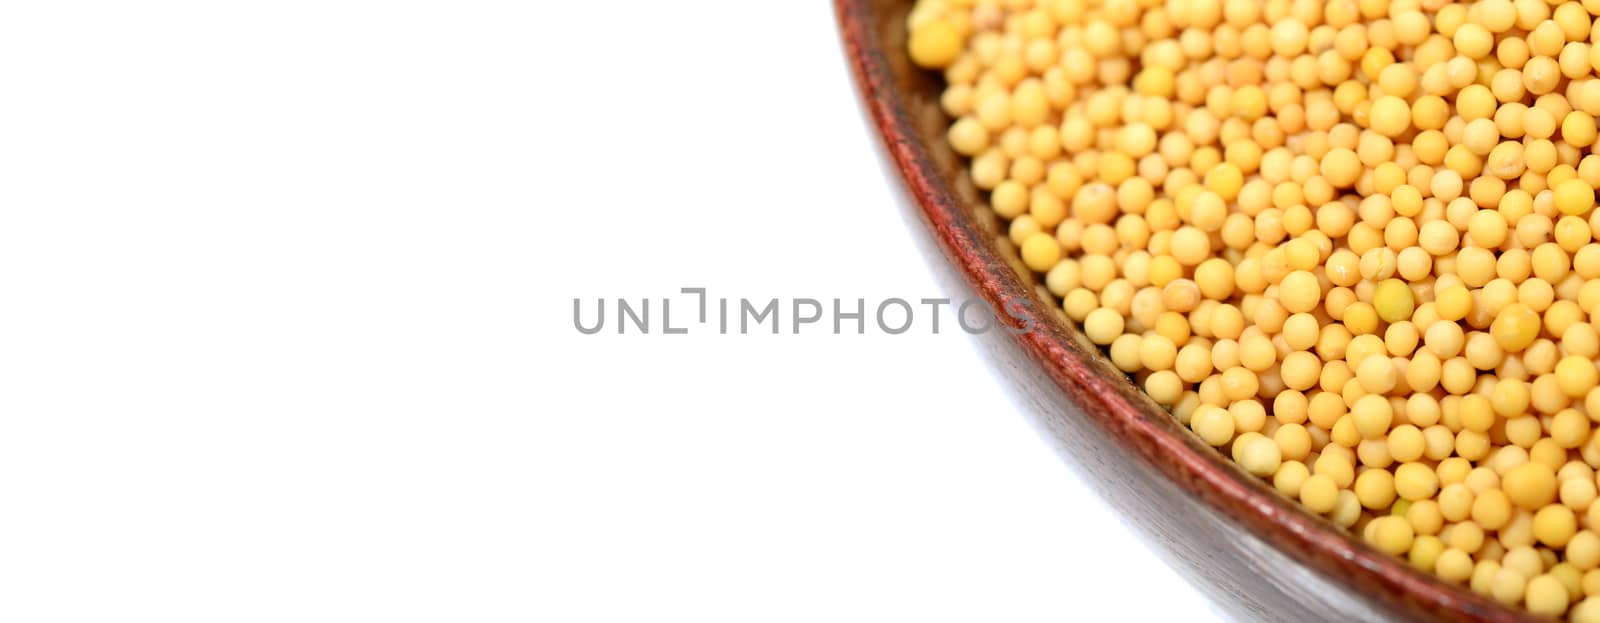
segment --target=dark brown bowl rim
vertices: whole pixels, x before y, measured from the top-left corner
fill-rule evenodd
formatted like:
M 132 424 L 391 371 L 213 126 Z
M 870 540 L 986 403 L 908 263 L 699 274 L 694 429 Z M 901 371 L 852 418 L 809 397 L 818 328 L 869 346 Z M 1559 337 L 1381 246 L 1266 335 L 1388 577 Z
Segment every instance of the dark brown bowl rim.
M 1037 329 L 1013 336 L 1017 344 L 1063 389 L 1079 388 L 1099 401 L 1080 404 L 1091 420 L 1127 444 L 1124 448 L 1186 488 L 1201 500 L 1306 565 L 1400 611 L 1447 621 L 1545 621 L 1442 580 L 1372 548 L 1328 521 L 1310 514 L 1225 460 L 1218 452 L 1198 441 L 1165 412 L 1157 412 L 1128 382 L 1117 382 L 1075 336 L 1078 331 L 1062 322 L 1054 309 L 1036 297 L 970 215 L 950 185 L 940 174 L 907 112 L 907 103 L 896 86 L 883 42 L 874 28 L 870 0 L 833 0 L 846 53 L 867 115 L 881 136 L 888 155 L 945 254 L 976 291 L 998 309 L 1011 303 L 1014 318 Z

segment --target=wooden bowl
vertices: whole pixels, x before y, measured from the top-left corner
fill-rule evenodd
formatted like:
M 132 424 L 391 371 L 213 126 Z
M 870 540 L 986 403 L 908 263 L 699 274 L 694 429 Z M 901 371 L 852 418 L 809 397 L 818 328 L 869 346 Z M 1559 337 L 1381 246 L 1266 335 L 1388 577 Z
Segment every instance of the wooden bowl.
M 1528 621 L 1541 620 L 1415 569 L 1402 560 L 1373 549 L 1343 529 L 1300 508 L 1196 438 L 1113 367 L 1020 267 L 1001 227 L 968 178 L 962 161 L 943 140 L 949 123 L 938 104 L 940 77 L 913 66 L 905 52 L 905 18 L 912 0 L 834 0 L 843 41 L 869 119 L 881 134 L 888 164 L 902 177 L 912 205 L 949 264 L 940 268 L 957 290 L 983 297 L 998 310 L 1010 306 L 1017 324 L 1032 323 L 1032 332 L 993 331 L 979 338 L 995 364 L 1014 385 L 1011 389 L 1068 461 L 1176 567 L 1231 615 L 1246 621 Z

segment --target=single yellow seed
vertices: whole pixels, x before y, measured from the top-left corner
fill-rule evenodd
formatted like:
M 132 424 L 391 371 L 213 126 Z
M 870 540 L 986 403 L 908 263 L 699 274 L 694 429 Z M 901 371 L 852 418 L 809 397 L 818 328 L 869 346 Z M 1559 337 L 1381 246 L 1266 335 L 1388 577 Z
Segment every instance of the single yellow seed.
M 1279 287 L 1280 301 L 1285 309 L 1292 313 L 1309 312 L 1316 308 L 1322 297 L 1321 287 L 1316 278 L 1310 271 L 1293 271 L 1284 277 Z
M 1348 187 L 1355 183 L 1362 171 L 1362 166 L 1358 156 L 1353 150 L 1346 148 L 1335 148 L 1324 155 L 1321 161 L 1321 172 L 1326 181 L 1337 187 Z
M 1407 102 L 1400 97 L 1392 95 L 1385 95 L 1375 101 L 1369 114 L 1373 130 L 1387 137 L 1393 138 L 1404 134 L 1411 126 L 1411 109 Z
M 1122 315 L 1113 309 L 1102 307 L 1089 313 L 1083 323 L 1084 332 L 1094 343 L 1102 345 L 1110 344 L 1120 336 L 1124 328 L 1124 320 Z
M 1566 612 L 1570 601 L 1570 596 L 1566 587 L 1552 575 L 1546 574 L 1532 578 L 1527 584 L 1524 597 L 1528 610 L 1534 614 L 1548 616 L 1557 616 Z
M 1376 395 L 1384 395 L 1394 388 L 1398 380 L 1398 374 L 1394 365 L 1387 357 L 1377 356 L 1368 356 L 1357 365 L 1357 378 L 1363 390 Z
M 1061 246 L 1054 236 L 1040 232 L 1029 236 L 1022 245 L 1021 254 L 1024 262 L 1030 269 L 1040 272 L 1047 272 L 1060 261 L 1062 253 Z
M 1587 357 L 1573 355 L 1563 358 L 1556 364 L 1555 373 L 1558 385 L 1561 391 L 1569 397 L 1578 398 L 1586 395 L 1600 383 L 1600 369 L 1596 369 L 1596 362 Z
M 1435 572 L 1442 578 L 1450 582 L 1459 583 L 1468 579 L 1471 575 L 1473 567 L 1473 562 L 1470 554 L 1459 549 L 1449 548 L 1440 553 L 1435 564 Z
M 1511 502 L 1524 509 L 1535 510 L 1554 501 L 1557 491 L 1557 483 L 1554 472 L 1550 467 L 1538 462 L 1528 462 L 1513 468 L 1505 474 L 1502 480 L 1502 487 Z
M 1410 318 L 1414 310 L 1415 301 L 1412 291 L 1404 282 L 1394 279 L 1388 279 L 1378 284 L 1373 296 L 1373 305 L 1379 317 L 1388 322 L 1398 322 Z
M 1352 421 L 1363 439 L 1377 439 L 1385 437 L 1393 420 L 1394 414 L 1393 409 L 1389 401 L 1380 395 L 1368 394 L 1357 400 L 1352 406 L 1350 410 Z
M 1437 290 L 1434 309 L 1441 320 L 1455 322 L 1465 318 L 1471 309 L 1472 301 L 1470 294 L 1467 288 L 1461 285 L 1452 285 L 1441 290 Z
M 1567 543 L 1565 551 L 1567 560 L 1580 570 L 1587 571 L 1600 567 L 1600 535 L 1588 529 L 1576 533 Z
M 1507 352 L 1517 352 L 1523 350 L 1537 338 L 1541 328 L 1541 321 L 1539 315 L 1526 305 L 1521 303 L 1511 303 L 1500 310 L 1495 317 L 1490 330 L 1496 342 Z
M 1456 50 L 1468 58 L 1473 59 L 1483 58 L 1489 54 L 1494 44 L 1493 34 L 1484 26 L 1474 23 L 1465 23 L 1456 29 L 1453 40 Z
M 1383 551 L 1395 555 L 1402 554 L 1409 550 L 1415 535 L 1413 528 L 1403 517 L 1386 516 L 1374 519 L 1371 525 L 1372 529 L 1370 541 L 1374 546 Z
M 1369 469 L 1358 475 L 1353 483 L 1353 489 L 1363 507 L 1370 509 L 1380 509 L 1387 508 L 1395 503 L 1396 493 L 1394 476 L 1385 469 Z
M 1525 593 L 1527 583 L 1524 575 L 1517 571 L 1507 568 L 1503 568 L 1494 573 L 1489 583 L 1489 594 L 1495 599 L 1509 605 L 1514 605 L 1521 601 Z
M 1377 331 L 1379 318 L 1372 305 L 1366 303 L 1358 302 L 1350 305 L 1345 309 L 1343 323 L 1353 335 L 1365 335 L 1372 334 Z
M 1600 623 L 1600 597 L 1592 596 L 1600 592 L 1585 589 L 1584 594 L 1589 596 L 1573 606 L 1569 614 L 1569 620 L 1573 623 Z M 1600 588 L 1600 582 L 1595 585 Z M 1584 584 L 1588 585 L 1587 578 Z
M 1264 477 L 1273 475 L 1281 465 L 1282 455 L 1277 443 L 1265 437 L 1257 436 L 1235 449 L 1236 460 L 1248 471 L 1254 475 Z
M 964 43 L 962 34 L 952 24 L 945 20 L 933 20 L 919 26 L 912 31 L 909 43 L 911 59 L 920 66 L 927 68 L 944 68 L 950 66 L 961 54 Z
M 1400 497 L 1406 500 L 1415 501 L 1427 500 L 1433 497 L 1438 490 L 1438 477 L 1434 470 L 1422 463 L 1407 463 L 1400 466 L 1395 473 L 1395 487 Z
M 1220 447 L 1232 440 L 1235 430 L 1235 421 L 1233 415 L 1226 410 L 1212 405 L 1201 405 L 1194 413 L 1190 423 L 1193 430 L 1205 441 L 1211 445 Z
M 1600 131 L 1597 131 L 1596 118 L 1592 115 L 1581 110 L 1576 110 L 1569 113 L 1563 120 L 1561 127 L 1561 133 L 1563 141 L 1576 147 L 1587 147 L 1594 144 Z
M 1570 215 L 1583 215 L 1592 209 L 1595 202 L 1594 189 L 1588 182 L 1574 178 L 1562 182 L 1555 187 L 1554 196 L 1555 207 L 1563 214 Z
M 1550 505 L 1539 509 L 1534 516 L 1532 528 L 1535 538 L 1541 543 L 1548 546 L 1557 548 L 1566 546 L 1576 533 L 1577 527 L 1577 519 L 1572 509 L 1559 505 Z
M 1325 514 L 1334 510 L 1338 497 L 1339 487 L 1330 476 L 1322 474 L 1313 474 L 1305 479 L 1300 488 L 1300 500 L 1312 513 Z
M 1196 266 L 1202 262 L 1210 256 L 1211 250 L 1209 237 L 1202 231 L 1194 227 L 1184 226 L 1173 233 L 1171 243 L 1172 256 L 1185 266 Z

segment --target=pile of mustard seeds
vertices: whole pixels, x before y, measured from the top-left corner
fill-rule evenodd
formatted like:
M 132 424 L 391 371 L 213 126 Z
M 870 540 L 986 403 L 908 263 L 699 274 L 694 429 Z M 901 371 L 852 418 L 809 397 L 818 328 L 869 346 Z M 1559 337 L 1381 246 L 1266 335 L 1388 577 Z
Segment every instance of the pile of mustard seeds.
M 970 176 L 1005 223 L 1020 257 L 1109 359 L 1198 436 L 1285 495 L 1421 569 L 1536 613 L 1600 623 L 1600 442 L 1593 433 L 1600 410 L 1600 211 L 1594 210 L 1600 169 L 1596 119 L 1600 112 L 1600 1 L 1485 0 L 919 0 L 909 18 L 909 53 L 916 64 L 944 72 L 950 146 L 970 160 Z

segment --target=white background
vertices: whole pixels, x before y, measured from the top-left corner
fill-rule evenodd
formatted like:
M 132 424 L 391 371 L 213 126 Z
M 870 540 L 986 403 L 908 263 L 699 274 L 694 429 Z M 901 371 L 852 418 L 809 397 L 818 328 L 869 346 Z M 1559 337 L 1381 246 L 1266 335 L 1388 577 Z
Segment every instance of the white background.
M 0 23 L 0 621 L 1048 621 L 1211 617 L 1208 604 L 1157 559 L 1052 454 L 1007 399 L 968 338 L 957 333 L 855 336 L 579 335 L 570 322 L 574 297 L 663 297 L 696 285 L 728 298 L 940 297 L 862 124 L 825 2 L 492 2 L 478 1 L 9 2 Z

